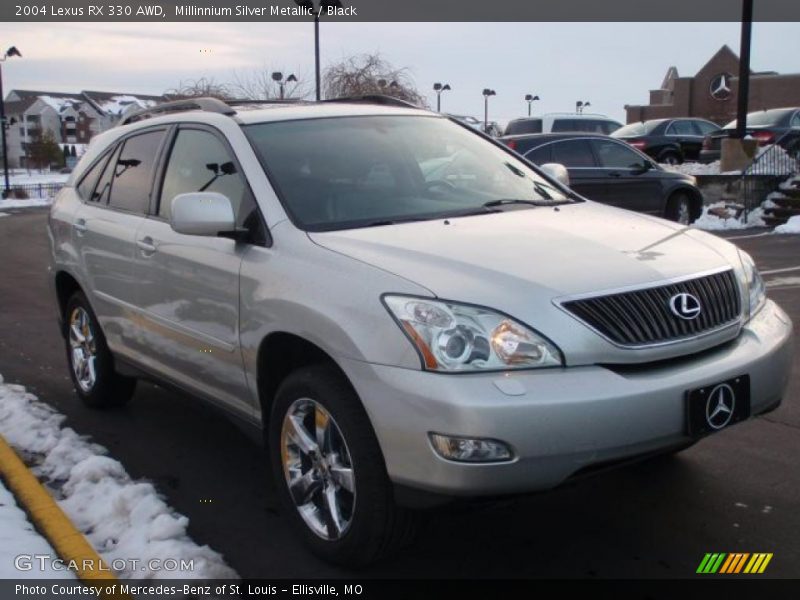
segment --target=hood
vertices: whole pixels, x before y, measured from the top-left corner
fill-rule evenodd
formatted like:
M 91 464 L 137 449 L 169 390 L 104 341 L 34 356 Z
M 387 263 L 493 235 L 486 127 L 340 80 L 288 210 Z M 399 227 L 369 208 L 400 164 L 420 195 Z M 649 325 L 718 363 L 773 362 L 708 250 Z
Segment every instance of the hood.
M 501 308 L 496 297 L 512 289 L 521 293 L 546 293 L 548 300 L 561 296 L 586 293 L 657 282 L 731 265 L 714 247 L 715 241 L 705 242 L 705 234 L 667 221 L 589 202 L 569 205 L 513 210 L 500 213 L 340 231 L 308 234 L 314 242 L 326 248 L 391 272 L 425 287 L 437 296 Z

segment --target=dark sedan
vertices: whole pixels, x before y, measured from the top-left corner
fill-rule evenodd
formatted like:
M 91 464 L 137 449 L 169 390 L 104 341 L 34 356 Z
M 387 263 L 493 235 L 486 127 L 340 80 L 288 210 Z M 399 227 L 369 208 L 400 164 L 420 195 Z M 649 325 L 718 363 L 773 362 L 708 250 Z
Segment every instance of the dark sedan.
M 587 198 L 610 205 L 664 217 L 688 225 L 700 215 L 702 208 L 702 195 L 693 177 L 661 168 L 651 158 L 622 141 L 600 135 L 575 133 L 571 134 L 535 134 L 504 137 L 500 140 L 532 162 L 540 166 L 550 163 L 560 164 L 567 168 L 571 188 Z
M 687 160 L 694 161 L 698 160 L 705 137 L 719 131 L 720 127 L 712 122 L 701 119 L 691 118 L 680 118 L 678 119 L 659 119 L 629 124 L 613 132 L 611 136 L 626 142 L 650 156 L 660 163 L 673 164 L 680 164 Z
M 746 121 L 746 134 L 756 139 L 761 147 L 777 143 L 796 159 L 800 161 L 800 107 L 764 110 L 748 113 Z M 721 146 L 721 139 L 731 137 L 737 127 L 734 119 L 718 132 L 705 137 L 700 158 L 702 162 L 712 162 L 720 158 Z

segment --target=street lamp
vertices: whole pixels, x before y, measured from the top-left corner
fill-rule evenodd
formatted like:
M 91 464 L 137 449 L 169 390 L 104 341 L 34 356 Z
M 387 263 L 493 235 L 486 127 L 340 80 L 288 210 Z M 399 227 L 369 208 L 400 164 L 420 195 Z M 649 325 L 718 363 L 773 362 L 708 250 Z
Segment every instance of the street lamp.
M 591 106 L 590 102 L 588 101 L 580 101 L 580 100 L 576 102 L 576 113 L 578 114 L 582 114 L 584 109 L 587 107 Z
M 283 79 L 283 74 L 280 72 L 273 72 L 271 76 L 273 81 L 274 81 L 279 85 L 280 93 L 280 99 L 283 100 L 285 96 L 285 87 L 286 83 L 297 82 L 297 79 L 294 74 L 290 74 L 286 80 Z
M 533 101 L 537 101 L 540 100 L 539 96 L 537 95 L 526 94 L 524 98 L 528 105 L 528 115 L 530 118 L 531 114 L 531 106 Z
M 451 90 L 451 86 L 448 84 L 443 84 L 436 82 L 438 83 L 434 83 L 433 88 L 437 95 L 437 112 L 441 112 L 441 94 L 445 91 Z
M 485 109 L 484 128 L 484 132 L 488 134 L 488 100 L 490 96 L 495 96 L 496 94 L 495 90 L 489 89 L 490 88 L 485 88 L 482 93 L 484 97 L 485 101 Z
M 330 8 L 341 8 L 343 4 L 338 0 L 319 0 L 319 8 L 315 10 L 314 0 L 294 0 L 295 4 L 299 7 L 309 10 L 314 13 L 315 35 L 315 70 L 316 92 L 316 100 L 321 101 L 321 85 L 320 62 L 319 25 L 319 20 L 322 12 Z
M 7 146 L 6 131 L 8 127 L 6 121 L 3 89 L 2 84 L 2 71 L 1 67 L 2 63 L 9 58 L 14 57 L 22 57 L 21 52 L 14 46 L 10 46 L 0 59 L 0 129 L 2 132 L 2 148 L 3 160 L 4 182 L 3 198 L 7 198 L 10 194 L 9 171 L 8 167 Z

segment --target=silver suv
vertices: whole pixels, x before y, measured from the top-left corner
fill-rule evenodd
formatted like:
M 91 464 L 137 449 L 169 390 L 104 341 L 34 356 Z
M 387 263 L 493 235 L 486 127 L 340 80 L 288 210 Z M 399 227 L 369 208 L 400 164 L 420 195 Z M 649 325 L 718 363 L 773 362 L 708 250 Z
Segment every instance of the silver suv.
M 93 408 L 120 405 L 132 397 L 137 377 L 167 382 L 222 408 L 263 432 L 285 509 L 315 553 L 335 562 L 360 565 L 381 557 L 410 536 L 414 510 L 457 497 L 495 496 L 546 489 L 600 466 L 685 448 L 702 437 L 779 406 L 792 360 L 791 320 L 767 297 L 752 258 L 722 239 L 660 219 L 600 205 L 577 196 L 551 176 L 484 135 L 441 115 L 408 107 L 362 101 L 245 107 L 200 100 L 151 110 L 96 138 L 54 203 L 49 221 L 53 281 L 72 376 L 78 395 Z

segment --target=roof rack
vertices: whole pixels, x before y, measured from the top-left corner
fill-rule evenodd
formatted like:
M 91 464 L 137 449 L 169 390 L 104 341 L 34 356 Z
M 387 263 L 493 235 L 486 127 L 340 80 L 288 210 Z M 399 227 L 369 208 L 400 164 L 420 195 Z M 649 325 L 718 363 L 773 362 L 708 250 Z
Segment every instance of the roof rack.
M 299 104 L 307 102 L 299 99 L 239 100 L 224 101 L 213 97 L 198 97 L 167 102 L 132 113 L 122 121 L 120 125 L 125 125 L 146 119 L 169 113 L 196 110 L 207 112 L 212 112 L 228 116 L 232 116 L 236 114 L 235 106 L 242 106 L 264 104 L 268 105 L 287 104 Z M 363 95 L 330 99 L 321 102 L 340 103 L 354 102 L 419 109 L 420 107 L 404 100 L 389 96 L 377 95 Z
M 216 98 L 208 97 L 201 97 L 167 102 L 145 109 L 132 113 L 121 122 L 122 125 L 133 123 L 141 120 L 173 112 L 180 112 L 194 110 L 199 110 L 207 112 L 213 112 L 229 116 L 236 114 L 236 112 L 229 104 Z
M 392 96 L 375 94 L 362 95 L 323 100 L 323 102 L 339 103 L 358 102 L 373 104 L 411 108 L 419 109 L 420 107 L 412 103 Z

